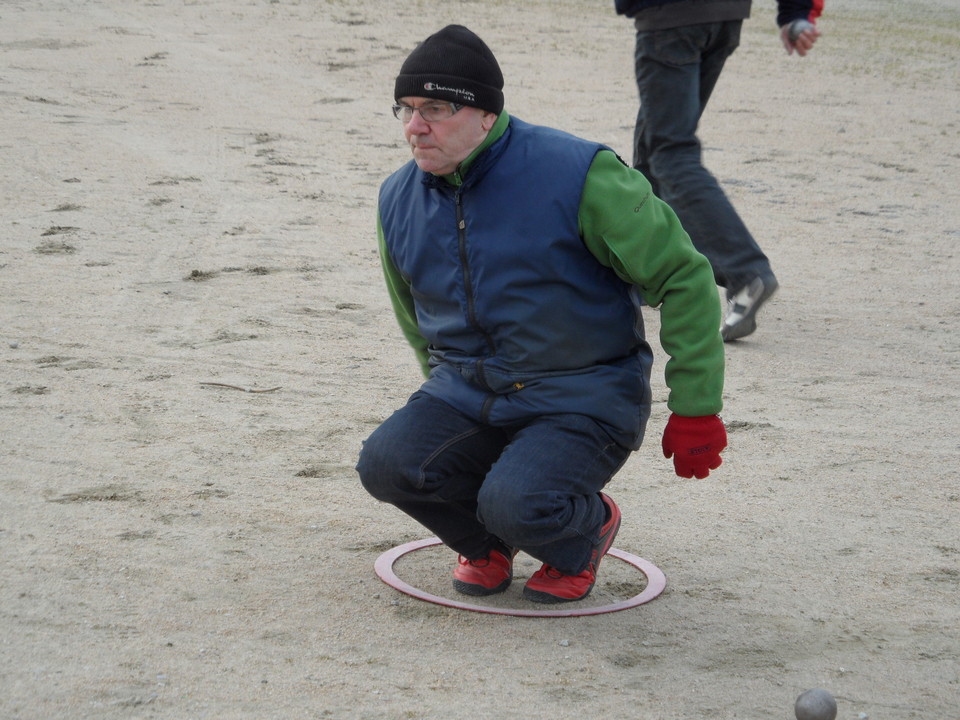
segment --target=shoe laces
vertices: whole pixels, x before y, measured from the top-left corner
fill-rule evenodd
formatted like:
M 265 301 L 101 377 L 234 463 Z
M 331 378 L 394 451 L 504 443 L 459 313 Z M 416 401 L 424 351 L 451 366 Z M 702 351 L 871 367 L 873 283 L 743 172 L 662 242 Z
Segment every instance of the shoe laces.
M 489 555 L 485 557 L 472 560 L 458 554 L 458 561 L 460 565 L 468 565 L 479 568 L 487 567 L 490 563 Z
M 542 575 L 553 580 L 558 580 L 564 578 L 564 577 L 575 578 L 583 576 L 595 576 L 595 568 L 593 563 L 591 562 L 587 569 L 575 575 L 570 575 L 562 572 L 551 566 L 544 564 L 544 565 L 541 571 Z

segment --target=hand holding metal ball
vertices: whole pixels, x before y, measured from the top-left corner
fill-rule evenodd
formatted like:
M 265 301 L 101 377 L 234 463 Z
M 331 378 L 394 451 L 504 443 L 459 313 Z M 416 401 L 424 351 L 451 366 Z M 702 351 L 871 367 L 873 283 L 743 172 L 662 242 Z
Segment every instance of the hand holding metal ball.
M 803 19 L 797 19 L 790 23 L 788 27 L 788 36 L 791 42 L 795 42 L 804 31 L 814 29 L 815 25 L 807 20 Z

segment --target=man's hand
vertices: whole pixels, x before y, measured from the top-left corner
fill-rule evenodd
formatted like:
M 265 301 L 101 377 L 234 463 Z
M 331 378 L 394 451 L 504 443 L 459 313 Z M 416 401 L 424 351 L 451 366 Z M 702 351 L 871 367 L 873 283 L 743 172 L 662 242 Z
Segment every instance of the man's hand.
M 723 463 L 719 453 L 727 446 L 726 430 L 720 417 L 716 415 L 696 417 L 687 417 L 671 414 L 664 432 L 662 442 L 663 453 L 666 458 L 673 456 L 675 469 L 678 476 L 688 478 L 706 478 L 711 470 L 718 468 Z
M 804 19 L 797 19 L 781 27 L 781 40 L 787 52 L 791 55 L 795 50 L 801 58 L 810 51 L 821 33 L 814 24 Z

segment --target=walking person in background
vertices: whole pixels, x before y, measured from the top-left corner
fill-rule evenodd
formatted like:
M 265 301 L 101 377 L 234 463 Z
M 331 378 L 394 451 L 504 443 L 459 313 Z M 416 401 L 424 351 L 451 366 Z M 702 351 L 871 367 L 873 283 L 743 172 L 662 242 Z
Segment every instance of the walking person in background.
M 406 58 L 396 79 L 393 111 L 414 157 L 381 185 L 378 208 L 378 241 L 387 288 L 400 327 L 417 356 L 426 379 L 422 386 L 364 442 L 357 467 L 362 484 L 375 498 L 392 504 L 432 531 L 459 556 L 453 571 L 453 588 L 469 596 L 501 593 L 511 584 L 514 555 L 521 550 L 543 564 L 526 582 L 522 595 L 535 603 L 578 601 L 589 594 L 620 526 L 621 512 L 604 488 L 643 439 L 651 404 L 651 350 L 644 337 L 639 297 L 661 308 L 661 345 L 670 356 L 665 368 L 670 413 L 661 446 L 679 476 L 703 478 L 719 466 L 727 438 L 721 418 L 724 352 L 718 329 L 722 312 L 708 261 L 695 249 L 671 209 L 652 194 L 649 181 L 605 146 L 510 116 L 504 109 L 503 74 L 489 47 L 469 29 L 453 24 L 428 37 Z
M 756 313 L 779 287 L 769 261 L 737 213 L 714 176 L 702 164 L 702 148 L 697 135 L 698 124 L 726 61 L 739 45 L 742 23 L 749 16 L 752 0 L 614 0 L 617 12 L 633 19 L 636 29 L 635 72 L 640 104 L 635 127 L 633 165 L 648 177 L 656 194 L 673 208 L 697 249 L 709 259 L 717 284 L 725 288 L 728 306 L 720 331 L 725 342 L 748 336 L 756 329 Z M 777 20 L 786 52 L 805 56 L 821 34 L 814 24 L 822 9 L 823 0 L 778 0 Z

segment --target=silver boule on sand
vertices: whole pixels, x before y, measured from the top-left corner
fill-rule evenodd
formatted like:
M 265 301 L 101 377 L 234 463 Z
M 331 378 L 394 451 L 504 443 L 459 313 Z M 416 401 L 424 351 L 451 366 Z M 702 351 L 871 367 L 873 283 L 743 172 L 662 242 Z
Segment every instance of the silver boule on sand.
M 831 693 L 822 688 L 814 688 L 805 691 L 799 695 L 795 703 L 795 713 L 797 720 L 835 720 L 838 711 L 837 704 Z

